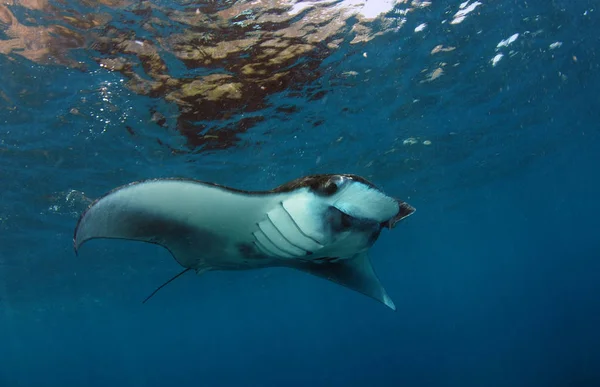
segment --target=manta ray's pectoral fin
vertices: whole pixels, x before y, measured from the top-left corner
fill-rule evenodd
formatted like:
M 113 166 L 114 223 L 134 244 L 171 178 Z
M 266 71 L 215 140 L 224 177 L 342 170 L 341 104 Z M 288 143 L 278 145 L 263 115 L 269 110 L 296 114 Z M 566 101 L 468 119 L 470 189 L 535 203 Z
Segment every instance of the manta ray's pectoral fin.
M 159 245 L 167 249 L 181 266 L 198 270 L 205 267 L 200 251 L 205 255 L 217 255 L 226 243 L 225 237 L 213 231 L 214 225 L 210 223 L 211 216 L 205 216 L 203 212 L 197 213 L 196 209 L 208 199 L 202 201 L 195 198 L 208 195 L 213 207 L 219 204 L 211 195 L 216 195 L 204 185 L 165 180 L 135 183 L 114 190 L 92 204 L 81 216 L 77 224 L 73 239 L 75 252 L 86 242 L 95 239 L 118 239 L 140 241 Z
M 329 262 L 318 263 L 307 261 L 296 261 L 289 266 L 294 268 L 331 281 L 368 296 L 381 302 L 393 310 L 396 310 L 394 303 L 381 284 L 373 269 L 367 252 L 358 254 L 350 259 L 338 260 L 333 260 Z

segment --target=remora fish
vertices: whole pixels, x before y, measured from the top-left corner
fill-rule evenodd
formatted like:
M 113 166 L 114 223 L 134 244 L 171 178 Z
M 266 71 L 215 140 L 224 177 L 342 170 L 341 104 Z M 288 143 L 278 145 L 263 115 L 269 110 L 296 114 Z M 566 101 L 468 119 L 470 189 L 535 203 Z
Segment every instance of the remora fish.
M 175 178 L 144 180 L 117 188 L 92 203 L 82 214 L 77 224 L 73 238 L 75 253 L 88 239 L 109 238 L 143 241 L 160 245 L 168 249 L 176 261 L 186 269 L 154 291 L 144 302 L 165 285 L 190 269 L 199 274 L 212 270 L 241 270 L 272 267 L 289 267 L 324 278 L 371 297 L 395 310 L 395 305 L 382 286 L 373 269 L 367 254 L 384 227 L 391 228 L 416 210 L 405 202 L 388 196 L 370 182 L 360 176 L 345 174 L 326 174 L 301 177 L 269 191 L 245 191 L 202 181 Z

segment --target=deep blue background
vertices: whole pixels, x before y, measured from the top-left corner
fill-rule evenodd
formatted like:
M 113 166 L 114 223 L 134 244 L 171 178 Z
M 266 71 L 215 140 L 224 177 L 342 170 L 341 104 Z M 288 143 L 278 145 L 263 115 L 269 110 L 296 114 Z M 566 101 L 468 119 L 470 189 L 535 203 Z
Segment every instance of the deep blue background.
M 583 16 L 593 1 L 574 4 L 546 2 L 487 4 L 453 29 L 441 24 L 447 4 L 440 2 L 407 22 L 407 28 L 360 46 L 346 46 L 324 63 L 325 75 L 317 86 L 330 92 L 324 100 L 309 102 L 283 94 L 273 98 L 273 106 L 293 102 L 302 108 L 292 118 L 265 112 L 270 118 L 244 138 L 264 144 L 203 155 L 174 156 L 155 144 L 155 135 L 177 142 L 148 122 L 147 107 L 157 103 L 165 112 L 172 108 L 133 94 L 120 86 L 118 75 L 95 70 L 85 73 L 2 58 L 3 92 L 18 103 L 18 110 L 2 110 L 0 245 L 0 386 L 365 386 L 600 386 L 600 198 L 599 74 L 597 9 Z M 70 235 L 84 203 L 66 199 L 71 188 L 95 197 L 120 184 L 142 178 L 179 175 L 193 177 L 247 189 L 267 189 L 295 177 L 314 172 L 347 172 L 365 175 L 393 195 L 407 199 L 418 211 L 393 231 L 384 233 L 371 252 L 374 268 L 399 309 L 395 313 L 372 300 L 316 278 L 284 269 L 183 276 L 142 306 L 143 297 L 179 269 L 167 252 L 155 246 L 117 241 L 90 241 L 75 258 Z M 519 31 L 519 38 L 495 68 L 490 65 L 497 42 Z M 450 63 L 438 82 L 423 83 L 423 69 L 433 69 L 441 60 Z M 431 56 L 431 48 L 441 42 L 459 47 L 454 52 Z M 107 87 L 116 112 L 103 110 L 101 87 Z M 130 138 L 123 128 L 124 121 L 142 131 L 142 137 Z M 406 137 L 432 140 L 432 145 L 402 145 Z M 335 76 L 345 71 L 358 71 L 359 76 L 338 83 Z M 425 20 L 430 23 L 425 35 L 414 36 L 412 29 Z M 309 123 L 320 118 L 326 122 L 315 130 Z M 558 50 L 547 49 L 554 40 L 564 42 Z M 75 106 L 83 116 L 67 114 Z

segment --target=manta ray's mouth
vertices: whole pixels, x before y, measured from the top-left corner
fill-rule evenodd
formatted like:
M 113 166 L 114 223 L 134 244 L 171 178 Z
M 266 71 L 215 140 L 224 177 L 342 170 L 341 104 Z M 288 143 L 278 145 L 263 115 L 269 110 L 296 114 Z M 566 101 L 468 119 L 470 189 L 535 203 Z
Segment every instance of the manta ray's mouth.
M 398 222 L 414 213 L 416 209 L 407 203 L 399 200 L 397 200 L 399 207 L 399 211 L 394 217 L 387 221 L 383 222 L 383 226 L 391 229 L 395 227 Z

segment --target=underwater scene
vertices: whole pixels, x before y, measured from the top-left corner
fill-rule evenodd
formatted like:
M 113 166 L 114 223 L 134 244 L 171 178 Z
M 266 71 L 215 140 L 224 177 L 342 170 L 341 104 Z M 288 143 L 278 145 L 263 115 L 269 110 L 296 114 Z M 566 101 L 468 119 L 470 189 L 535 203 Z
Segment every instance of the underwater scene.
M 318 386 L 371 387 L 600 387 L 600 3 L 594 0 L 4 0 L 0 10 L 0 387 Z

